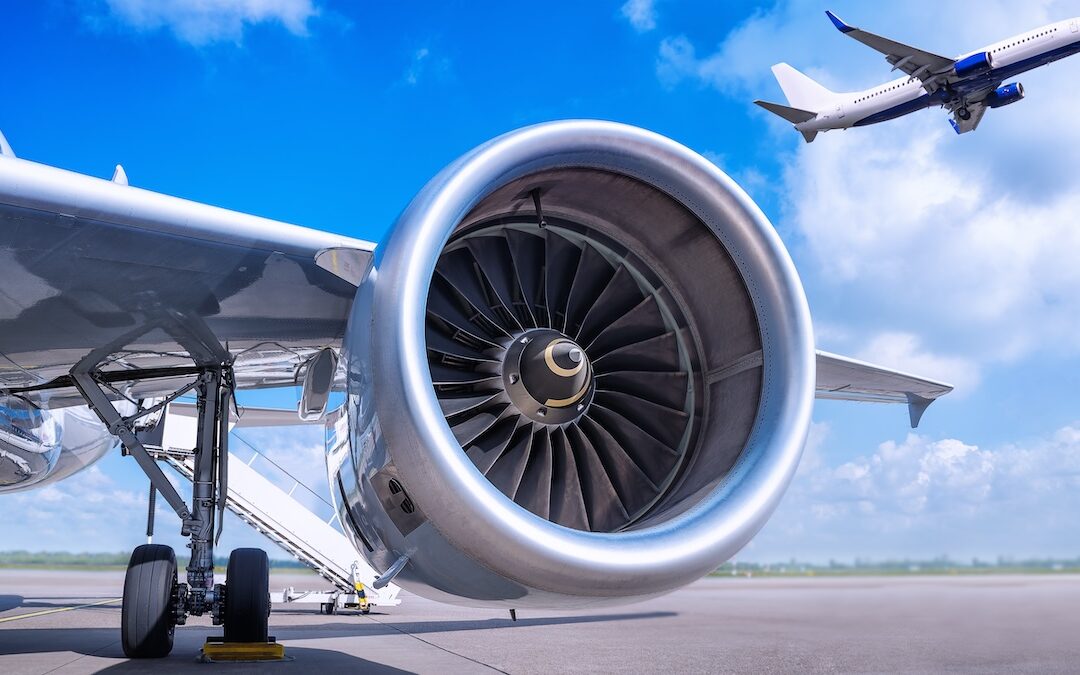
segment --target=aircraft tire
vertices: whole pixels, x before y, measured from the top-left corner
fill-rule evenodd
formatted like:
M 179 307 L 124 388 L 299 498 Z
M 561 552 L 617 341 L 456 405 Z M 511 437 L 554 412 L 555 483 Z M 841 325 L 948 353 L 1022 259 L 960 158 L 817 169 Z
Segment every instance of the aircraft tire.
M 175 625 L 175 615 L 173 606 L 174 592 L 177 582 L 177 566 L 173 548 L 163 545 L 148 544 L 139 546 L 133 551 L 125 576 L 121 615 L 121 640 L 124 653 L 128 658 L 159 658 L 167 656 L 173 648 Z
M 964 107 L 958 109 L 957 114 L 962 120 L 966 121 L 971 118 L 971 114 L 968 108 Z
M 224 616 L 224 638 L 226 642 L 266 642 L 268 638 L 268 619 L 270 612 L 269 583 L 269 565 L 267 555 L 264 550 L 253 548 L 241 548 L 233 550 L 230 555 L 227 570 Z

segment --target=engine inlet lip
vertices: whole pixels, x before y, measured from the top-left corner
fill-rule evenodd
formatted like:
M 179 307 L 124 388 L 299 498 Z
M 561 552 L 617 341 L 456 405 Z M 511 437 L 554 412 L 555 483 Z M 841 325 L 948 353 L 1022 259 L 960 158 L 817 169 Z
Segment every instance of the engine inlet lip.
M 405 211 L 377 257 L 372 320 L 375 378 L 381 385 L 375 404 L 394 464 L 423 509 L 425 499 L 437 507 L 425 510 L 433 527 L 450 541 L 462 542 L 462 552 L 509 579 L 518 579 L 521 560 L 530 560 L 525 586 L 571 595 L 622 597 L 632 583 L 640 596 L 667 591 L 700 576 L 736 553 L 764 525 L 795 471 L 809 427 L 814 393 L 814 345 L 808 305 L 795 268 L 775 229 L 745 193 L 708 160 L 673 141 L 645 130 L 610 122 L 576 120 L 536 125 L 499 137 L 459 159 L 430 182 Z M 461 451 L 442 414 L 430 379 L 424 333 L 426 298 L 438 257 L 453 231 L 484 197 L 507 183 L 540 171 L 579 168 L 621 173 L 674 197 L 711 229 L 730 254 L 748 290 L 761 329 L 764 393 L 750 435 L 735 467 L 690 509 L 657 525 L 615 534 L 575 531 L 541 519 L 514 504 L 491 485 Z M 394 424 L 405 413 L 410 424 Z

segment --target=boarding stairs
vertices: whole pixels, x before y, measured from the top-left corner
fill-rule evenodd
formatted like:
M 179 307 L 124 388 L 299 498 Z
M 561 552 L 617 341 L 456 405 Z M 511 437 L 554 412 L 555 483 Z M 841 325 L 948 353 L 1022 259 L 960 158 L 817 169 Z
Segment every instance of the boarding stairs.
M 336 509 L 320 495 L 255 448 L 232 433 L 232 441 L 240 440 L 244 447 L 229 451 L 226 508 L 329 582 L 334 588 L 320 591 L 287 589 L 270 594 L 273 603 L 319 603 L 322 612 L 331 613 L 343 608 L 356 608 L 366 612 L 369 605 L 394 606 L 400 604 L 399 587 L 391 583 L 377 590 L 374 585 L 379 574 L 365 562 L 342 531 L 335 526 L 338 516 Z M 193 475 L 193 453 L 196 425 L 195 411 L 190 404 L 173 404 L 166 408 L 159 446 L 147 446 L 152 454 L 165 461 L 189 481 Z M 296 498 L 298 490 L 307 494 L 308 501 L 318 503 L 334 514 L 326 520 Z

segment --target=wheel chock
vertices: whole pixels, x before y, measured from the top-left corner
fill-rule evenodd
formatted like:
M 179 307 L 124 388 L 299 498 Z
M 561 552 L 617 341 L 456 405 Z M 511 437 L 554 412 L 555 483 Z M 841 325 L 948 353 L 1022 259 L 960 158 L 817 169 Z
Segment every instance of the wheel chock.
M 202 660 L 207 662 L 226 661 L 261 661 L 284 660 L 285 656 L 284 646 L 272 636 L 265 642 L 225 642 L 222 636 L 212 636 L 207 638 L 201 653 Z

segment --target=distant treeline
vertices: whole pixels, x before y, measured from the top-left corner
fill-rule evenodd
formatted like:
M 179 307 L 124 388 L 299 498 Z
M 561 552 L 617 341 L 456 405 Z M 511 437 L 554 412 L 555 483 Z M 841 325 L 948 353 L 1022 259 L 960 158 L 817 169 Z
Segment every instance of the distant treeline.
M 735 561 L 726 563 L 715 571 L 713 575 L 750 576 L 825 576 L 868 575 L 956 574 L 1005 574 L 1080 573 L 1080 558 L 1066 559 L 1017 559 L 1003 556 L 991 561 L 976 558 L 968 561 L 959 561 L 944 556 L 928 560 L 916 560 L 910 559 L 877 561 L 857 559 L 853 562 L 806 563 L 795 560 L 777 563 L 763 563 Z
M 131 554 L 130 552 L 101 553 L 89 553 L 8 551 L 0 553 L 0 567 L 30 567 L 37 566 L 60 567 L 126 567 Z M 275 568 L 306 568 L 300 561 L 270 559 L 270 567 Z M 215 557 L 215 566 L 222 567 L 227 566 L 228 560 L 227 556 Z M 178 551 L 178 559 L 183 557 Z

